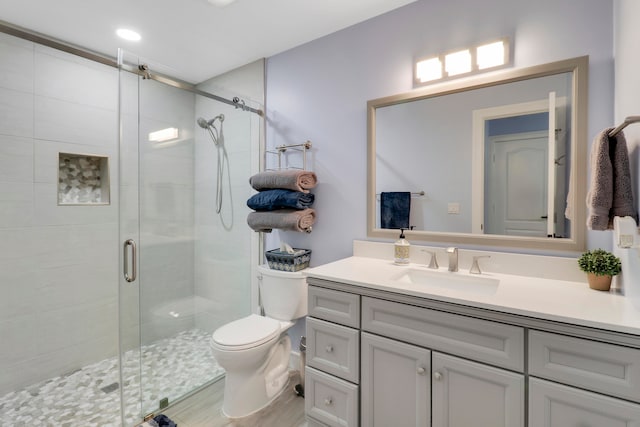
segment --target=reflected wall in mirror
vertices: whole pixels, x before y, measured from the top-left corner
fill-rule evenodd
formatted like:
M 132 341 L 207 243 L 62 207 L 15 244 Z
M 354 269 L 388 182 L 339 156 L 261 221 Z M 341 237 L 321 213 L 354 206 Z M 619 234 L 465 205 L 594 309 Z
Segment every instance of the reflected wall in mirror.
M 444 84 L 404 94 L 368 101 L 368 153 L 369 157 L 368 232 L 369 237 L 396 237 L 397 231 L 387 229 L 387 223 L 406 223 L 406 209 L 410 208 L 409 225 L 415 227 L 408 237 L 419 240 L 579 251 L 584 248 L 584 189 L 579 184 L 585 180 L 586 90 L 587 56 L 564 61 Z M 387 200 L 400 201 L 401 205 L 389 208 Z

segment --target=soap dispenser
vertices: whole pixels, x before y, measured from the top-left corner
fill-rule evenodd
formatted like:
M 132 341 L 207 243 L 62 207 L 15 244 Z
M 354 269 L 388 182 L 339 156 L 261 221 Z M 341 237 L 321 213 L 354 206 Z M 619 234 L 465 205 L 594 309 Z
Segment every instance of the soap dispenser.
M 395 242 L 394 249 L 394 263 L 401 265 L 410 264 L 410 243 L 405 239 L 404 232 L 405 229 L 401 229 L 401 233 L 398 240 Z

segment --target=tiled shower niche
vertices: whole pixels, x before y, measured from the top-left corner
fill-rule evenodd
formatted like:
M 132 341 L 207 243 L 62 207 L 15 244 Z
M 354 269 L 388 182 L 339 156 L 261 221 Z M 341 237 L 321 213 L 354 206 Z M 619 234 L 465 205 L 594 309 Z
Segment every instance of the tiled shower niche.
M 58 160 L 58 205 L 108 205 L 110 202 L 109 172 L 108 157 L 102 156 L 66 153 L 59 153 Z

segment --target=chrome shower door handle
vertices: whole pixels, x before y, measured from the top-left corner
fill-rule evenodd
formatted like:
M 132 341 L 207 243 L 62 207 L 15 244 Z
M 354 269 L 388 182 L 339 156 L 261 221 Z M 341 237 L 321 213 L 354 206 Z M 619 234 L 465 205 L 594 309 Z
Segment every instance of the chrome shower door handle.
M 129 239 L 124 242 L 123 255 L 123 269 L 124 277 L 127 282 L 132 282 L 136 280 L 137 274 L 137 251 L 135 242 L 133 239 Z M 129 248 L 131 248 L 131 263 L 132 261 L 131 275 L 129 275 Z

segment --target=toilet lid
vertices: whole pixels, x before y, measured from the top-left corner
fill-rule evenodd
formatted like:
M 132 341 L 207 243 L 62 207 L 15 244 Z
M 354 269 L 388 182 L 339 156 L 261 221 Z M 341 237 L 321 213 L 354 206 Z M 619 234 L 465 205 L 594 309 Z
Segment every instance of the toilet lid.
M 215 343 L 221 346 L 239 349 L 254 347 L 270 340 L 279 334 L 280 328 L 280 322 L 270 318 L 253 314 L 243 318 L 229 323 L 217 329 L 213 334 L 212 338 Z

